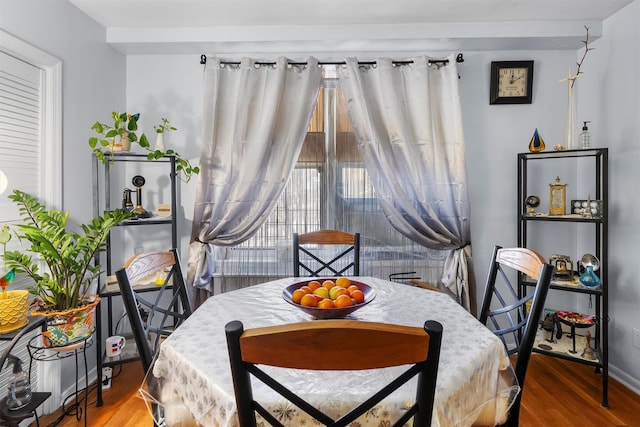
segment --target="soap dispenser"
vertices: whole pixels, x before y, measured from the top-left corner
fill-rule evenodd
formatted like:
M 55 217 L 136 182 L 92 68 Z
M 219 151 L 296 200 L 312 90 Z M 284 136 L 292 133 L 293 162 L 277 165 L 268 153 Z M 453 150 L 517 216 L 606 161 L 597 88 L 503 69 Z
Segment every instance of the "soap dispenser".
M 591 136 L 589 130 L 586 124 L 591 122 L 589 121 L 583 121 L 584 125 L 583 126 L 582 131 L 580 134 L 580 141 L 582 149 L 589 149 L 591 146 Z
M 8 387 L 7 406 L 9 410 L 16 410 L 24 407 L 30 403 L 32 395 L 31 387 L 29 382 L 29 378 L 22 368 L 22 360 L 15 356 L 10 354 L 8 356 L 8 364 L 13 363 L 14 366 L 13 371 L 13 377 Z

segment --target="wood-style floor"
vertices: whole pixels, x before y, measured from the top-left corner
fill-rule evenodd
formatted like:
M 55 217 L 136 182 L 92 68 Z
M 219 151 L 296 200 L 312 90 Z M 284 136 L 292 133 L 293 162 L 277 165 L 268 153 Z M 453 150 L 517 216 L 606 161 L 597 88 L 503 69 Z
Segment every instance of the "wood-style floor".
M 601 407 L 601 376 L 594 373 L 594 369 L 588 366 L 550 357 L 534 354 L 530 364 L 523 396 L 520 421 L 520 427 L 536 427 L 540 426 L 561 427 L 589 427 L 640 426 L 640 396 L 631 391 L 613 379 L 609 380 L 609 409 Z M 113 380 L 112 388 L 104 393 L 104 406 L 95 408 L 95 391 L 90 396 L 90 405 L 87 415 L 87 425 L 93 427 L 107 426 L 120 427 L 152 427 L 152 422 L 143 401 L 136 396 L 136 392 L 143 379 L 143 372 L 139 363 L 124 364 L 121 374 Z M 77 421 L 74 416 L 65 416 L 57 425 L 63 427 L 75 427 L 84 425 L 84 419 Z M 48 426 L 58 417 L 59 413 L 40 418 L 40 426 Z

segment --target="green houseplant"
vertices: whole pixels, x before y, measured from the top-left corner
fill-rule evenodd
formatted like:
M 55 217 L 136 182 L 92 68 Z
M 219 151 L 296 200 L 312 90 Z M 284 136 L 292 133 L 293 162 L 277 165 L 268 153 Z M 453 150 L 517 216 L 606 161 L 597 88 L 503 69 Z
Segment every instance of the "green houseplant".
M 171 149 L 156 146 L 153 150 L 151 147 L 147 136 L 143 133 L 138 136 L 138 121 L 141 114 L 129 114 L 125 112 L 111 112 L 111 118 L 114 124 L 110 125 L 97 121 L 92 125 L 91 129 L 95 131 L 97 135 L 90 137 L 88 143 L 97 159 L 106 164 L 110 161 L 119 141 L 125 140 L 137 144 L 142 148 L 148 152 L 147 157 L 148 160 L 156 160 L 168 155 L 175 157 L 176 163 L 176 171 L 184 174 L 186 183 L 190 180 L 193 174 L 198 174 L 201 169 L 197 166 L 193 166 L 188 160 L 181 157 L 179 153 Z M 178 130 L 174 126 L 170 125 L 169 120 L 163 117 L 160 124 L 154 127 L 157 134 L 161 135 L 171 130 Z M 109 152 L 111 156 L 107 155 Z
M 89 323 L 76 311 L 84 306 L 94 307 L 100 299 L 94 295 L 86 295 L 91 282 L 102 272 L 101 266 L 95 264 L 96 255 L 106 250 L 106 240 L 111 228 L 133 215 L 120 209 L 113 210 L 93 219 L 90 223 L 81 225 L 82 233 L 67 231 L 69 212 L 57 210 L 49 210 L 33 196 L 15 189 L 12 195 L 7 196 L 18 206 L 23 222 L 15 226 L 19 240 L 28 242 L 27 252 L 14 250 L 5 253 L 7 267 L 18 273 L 24 273 L 35 282 L 28 289 L 30 293 L 36 295 L 33 315 L 44 315 L 52 318 L 49 323 L 49 337 L 53 345 L 67 344 L 75 340 L 71 337 L 61 337 L 62 332 L 71 329 L 78 329 L 89 335 L 93 333 L 93 311 Z M 76 324 L 71 327 L 56 326 L 70 319 Z M 48 271 L 41 273 L 39 267 L 40 260 L 46 264 Z

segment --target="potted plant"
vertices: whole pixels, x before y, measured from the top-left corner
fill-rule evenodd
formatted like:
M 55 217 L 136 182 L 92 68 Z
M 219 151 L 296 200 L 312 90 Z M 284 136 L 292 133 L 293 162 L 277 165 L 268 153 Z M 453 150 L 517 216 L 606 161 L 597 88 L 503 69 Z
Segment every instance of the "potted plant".
M 123 149 L 118 147 L 118 141 L 130 141 L 130 143 L 135 143 L 148 152 L 147 159 L 152 160 L 159 159 L 165 156 L 174 156 L 176 161 L 176 171 L 184 173 L 185 179 L 185 183 L 189 181 L 193 174 L 198 174 L 201 168 L 191 165 L 189 161 L 181 157 L 179 153 L 171 149 L 165 149 L 164 144 L 151 149 L 147 136 L 143 133 L 138 137 L 137 133 L 140 114 L 129 114 L 125 112 L 112 112 L 111 117 L 113 121 L 113 125 L 109 125 L 97 121 L 91 127 L 98 135 L 90 137 L 88 143 L 94 154 L 103 164 L 107 164 L 113 156 L 114 151 L 120 151 Z M 157 134 L 161 135 L 170 130 L 178 130 L 170 124 L 167 118 L 162 118 L 160 124 L 154 127 Z M 110 152 L 110 156 L 106 155 Z
M 3 269 L 0 275 L 0 286 L 2 289 L 0 296 L 0 333 L 6 333 L 20 328 L 28 323 L 28 315 L 29 303 L 28 292 L 25 290 L 13 290 L 7 291 L 7 287 L 12 283 L 15 277 L 15 269 L 6 270 L 6 247 L 11 238 L 11 234 L 9 226 L 7 224 L 0 226 L 0 242 L 3 252 Z
M 130 217 L 131 213 L 118 209 L 95 218 L 90 223 L 81 225 L 82 233 L 67 231 L 69 212 L 57 210 L 49 210 L 34 197 L 17 189 L 7 197 L 17 204 L 24 223 L 16 225 L 16 234 L 19 239 L 29 242 L 28 253 L 20 251 L 9 251 L 5 254 L 7 266 L 17 273 L 24 273 L 35 282 L 27 291 L 37 296 L 34 300 L 32 315 L 41 315 L 49 317 L 48 330 L 44 335 L 49 340 L 45 343 L 55 346 L 65 345 L 82 340 L 91 335 L 95 329 L 93 311 L 100 299 L 97 295 L 87 294 L 89 286 L 102 270 L 101 266 L 95 263 L 96 256 L 106 250 L 106 239 L 111 229 L 120 222 Z M 48 271 L 40 273 L 39 262 L 46 264 Z M 34 260 L 32 254 L 38 255 Z

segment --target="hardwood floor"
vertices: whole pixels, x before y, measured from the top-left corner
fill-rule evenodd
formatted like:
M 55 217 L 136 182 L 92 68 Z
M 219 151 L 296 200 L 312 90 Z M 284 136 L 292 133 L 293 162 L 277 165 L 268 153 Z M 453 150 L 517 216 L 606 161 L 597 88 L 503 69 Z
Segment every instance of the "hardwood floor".
M 594 369 L 588 366 L 545 356 L 534 354 L 529 367 L 523 398 L 520 420 L 520 427 L 550 426 L 555 427 L 589 427 L 640 426 L 640 396 L 631 391 L 613 379 L 609 380 L 609 409 L 601 407 L 601 376 L 594 373 Z M 104 393 L 104 406 L 95 408 L 95 390 L 90 396 L 87 418 L 87 425 L 93 427 L 107 426 L 120 427 L 152 427 L 152 422 L 143 401 L 136 396 L 136 392 L 143 380 L 143 372 L 139 363 L 124 364 L 121 374 L 114 378 L 112 388 Z M 84 419 L 77 421 L 75 416 L 65 416 L 58 425 L 62 427 L 75 427 L 84 425 Z M 59 413 L 40 418 L 40 426 L 47 426 L 58 417 Z

